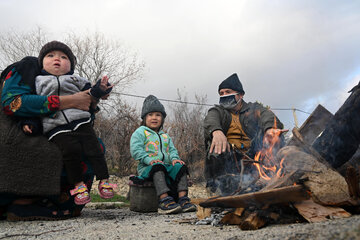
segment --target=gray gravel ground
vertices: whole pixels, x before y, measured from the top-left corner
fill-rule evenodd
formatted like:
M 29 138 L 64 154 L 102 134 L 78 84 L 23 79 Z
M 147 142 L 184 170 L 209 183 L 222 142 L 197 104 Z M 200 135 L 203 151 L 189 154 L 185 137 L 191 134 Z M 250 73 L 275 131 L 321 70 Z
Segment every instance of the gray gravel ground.
M 51 222 L 47 221 L 17 222 L 0 221 L 0 239 L 235 239 L 277 239 L 281 240 L 290 239 L 360 239 L 360 215 L 319 223 L 307 223 L 284 225 L 274 225 L 266 227 L 256 231 L 242 231 L 236 226 L 230 226 L 216 227 L 208 225 L 196 225 L 188 223 L 181 223 L 181 221 L 188 222 L 192 222 L 187 220 L 195 219 L 195 213 L 186 213 L 175 215 L 159 215 L 156 213 L 146 213 L 142 214 L 131 211 L 127 208 L 101 210 L 101 209 L 86 208 L 81 217 L 69 220 Z

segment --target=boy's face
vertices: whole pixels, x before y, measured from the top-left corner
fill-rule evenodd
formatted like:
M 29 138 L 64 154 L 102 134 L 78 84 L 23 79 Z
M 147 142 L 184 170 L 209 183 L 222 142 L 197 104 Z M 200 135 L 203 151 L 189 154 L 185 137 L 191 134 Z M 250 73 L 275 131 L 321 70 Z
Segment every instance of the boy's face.
M 146 126 L 156 131 L 158 131 L 162 123 L 162 116 L 161 112 L 151 112 L 146 115 L 145 122 Z
M 46 54 L 44 58 L 43 59 L 43 69 L 49 73 L 53 75 L 59 76 L 68 73 L 71 69 L 71 63 L 67 55 L 61 51 L 55 50 Z

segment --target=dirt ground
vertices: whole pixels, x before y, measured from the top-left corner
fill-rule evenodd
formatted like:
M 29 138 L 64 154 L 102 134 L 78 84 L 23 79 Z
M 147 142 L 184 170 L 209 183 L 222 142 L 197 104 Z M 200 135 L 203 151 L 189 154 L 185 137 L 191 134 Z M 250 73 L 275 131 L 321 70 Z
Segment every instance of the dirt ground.
M 0 221 L 0 239 L 230 239 L 299 239 L 360 239 L 360 216 L 354 216 L 347 218 L 332 220 L 320 223 L 306 223 L 268 226 L 256 231 L 242 231 L 236 226 L 227 226 L 217 227 L 209 225 L 195 225 L 195 213 L 186 213 L 174 215 L 160 215 L 156 213 L 138 213 L 130 211 L 129 208 L 111 209 L 105 210 L 90 208 L 86 208 L 83 212 L 81 217 L 69 220 L 51 222 L 47 221 L 17 222 Z
M 197 219 L 195 213 L 185 213 L 174 215 L 160 215 L 156 213 L 139 213 L 131 211 L 128 207 L 121 207 L 121 204 L 110 204 L 110 209 L 101 209 L 98 203 L 90 203 L 83 211 L 80 217 L 68 220 L 58 221 L 46 221 L 16 222 L 0 221 L 0 239 L 111 239 L 227 239 L 231 240 L 240 239 L 277 239 L 281 240 L 292 239 L 360 239 L 360 215 L 356 215 L 349 218 L 337 219 L 319 223 L 299 223 L 280 225 L 271 225 L 255 231 L 242 231 L 238 226 L 224 226 L 196 225 Z M 207 192 L 202 184 L 197 184 L 189 188 L 189 193 L 192 198 L 203 198 L 208 196 Z M 116 180 L 119 185 L 119 194 L 126 196 L 128 189 L 127 178 L 121 178 Z

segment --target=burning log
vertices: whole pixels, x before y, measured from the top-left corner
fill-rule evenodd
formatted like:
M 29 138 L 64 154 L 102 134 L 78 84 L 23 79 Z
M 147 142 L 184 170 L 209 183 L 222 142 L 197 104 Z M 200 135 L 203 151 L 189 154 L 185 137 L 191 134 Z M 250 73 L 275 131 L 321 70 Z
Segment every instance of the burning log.
M 281 188 L 273 189 L 268 191 L 260 192 L 249 193 L 240 195 L 221 197 L 211 198 L 205 201 L 200 203 L 200 207 L 210 207 L 233 208 L 237 208 L 253 206 L 262 206 L 266 204 L 286 203 L 291 202 L 295 202 L 307 199 L 310 197 L 305 188 L 301 184 L 296 186 L 289 186 Z
M 261 192 L 266 191 L 277 188 L 291 185 L 297 182 L 303 174 L 303 172 L 299 172 L 296 170 L 292 170 L 292 171 L 285 174 L 286 175 L 280 178 L 276 177 L 275 177 L 271 180 L 269 182 L 265 187 L 260 190 Z
M 345 205 L 352 205 L 353 202 L 348 192 L 348 187 L 344 178 L 336 171 L 318 161 L 314 156 L 303 152 L 300 148 L 293 146 L 287 146 L 280 150 L 277 155 L 278 158 L 285 158 L 284 163 L 284 168 L 290 167 L 298 169 L 299 172 L 303 171 L 302 178 L 305 178 L 309 179 L 303 183 L 309 190 L 311 192 L 311 196 L 315 202 L 324 205 L 340 206 Z

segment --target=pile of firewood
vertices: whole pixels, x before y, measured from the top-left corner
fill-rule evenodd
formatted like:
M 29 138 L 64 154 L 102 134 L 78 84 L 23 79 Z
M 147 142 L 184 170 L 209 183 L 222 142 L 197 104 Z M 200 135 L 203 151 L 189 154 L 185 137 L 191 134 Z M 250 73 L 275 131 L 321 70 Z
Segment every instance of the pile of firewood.
M 257 186 L 262 185 L 261 189 L 255 192 L 245 193 L 239 192 L 235 195 L 214 197 L 207 199 L 199 199 L 192 201 L 198 205 L 197 218 L 202 219 L 206 218 L 216 211 L 222 210 L 226 214 L 221 218 L 221 223 L 238 225 L 243 230 L 255 230 L 271 223 L 286 223 L 306 221 L 311 222 L 325 221 L 330 219 L 348 217 L 360 211 L 360 193 L 358 173 L 357 169 L 352 166 L 347 166 L 346 175 L 342 176 L 329 161 L 319 154 L 319 149 L 314 149 L 312 143 L 324 130 L 325 126 L 329 126 L 329 122 L 333 119 L 333 115 L 320 105 L 319 105 L 299 129 L 294 127 L 292 139 L 282 148 L 277 152 L 276 157 L 279 161 L 282 160 L 282 175 L 273 177 L 269 180 L 265 181 L 259 177 L 256 183 Z

